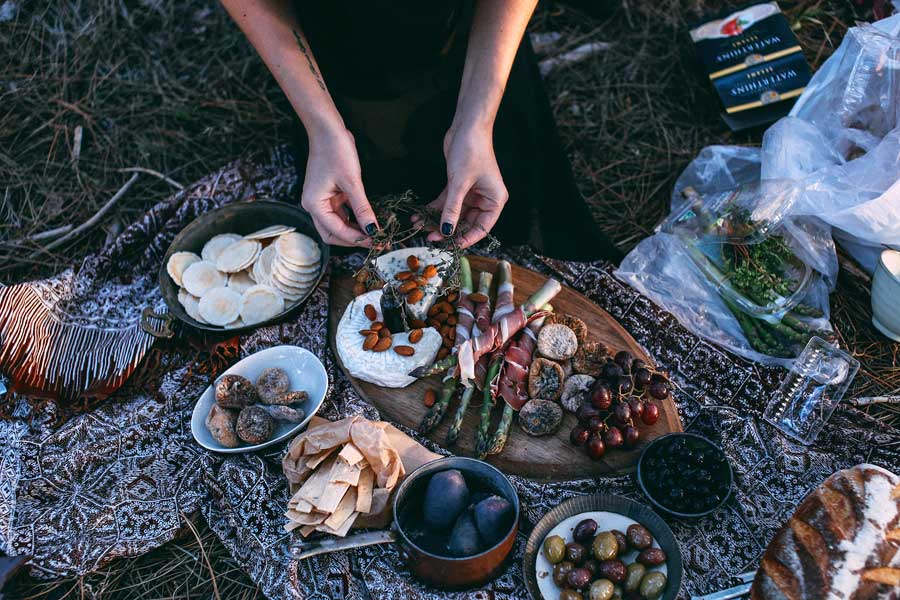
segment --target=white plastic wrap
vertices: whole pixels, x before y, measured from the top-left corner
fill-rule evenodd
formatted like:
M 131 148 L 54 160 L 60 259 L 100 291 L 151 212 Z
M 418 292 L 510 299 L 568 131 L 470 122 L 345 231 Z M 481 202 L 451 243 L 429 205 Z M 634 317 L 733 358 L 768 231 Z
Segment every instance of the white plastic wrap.
M 761 200 L 759 209 L 766 219 L 779 221 L 795 240 L 793 247 L 799 257 L 821 275 L 805 301 L 828 315 L 828 292 L 835 287 L 838 265 L 832 235 L 871 273 L 882 248 L 890 246 L 900 248 L 900 36 L 900 14 L 873 24 L 851 28 L 837 51 L 820 67 L 789 116 L 777 122 L 765 133 L 761 148 L 713 146 L 705 148 L 677 179 L 672 198 L 673 214 L 684 208 L 683 188 L 691 186 L 702 196 L 760 182 Z M 709 280 L 698 270 L 674 236 L 659 232 L 639 244 L 622 262 L 617 275 L 673 314 L 688 329 L 747 358 L 769 364 L 790 365 L 791 361 L 762 355 L 752 349 L 741 328 Z M 826 322 L 821 318 L 814 326 L 822 328 Z

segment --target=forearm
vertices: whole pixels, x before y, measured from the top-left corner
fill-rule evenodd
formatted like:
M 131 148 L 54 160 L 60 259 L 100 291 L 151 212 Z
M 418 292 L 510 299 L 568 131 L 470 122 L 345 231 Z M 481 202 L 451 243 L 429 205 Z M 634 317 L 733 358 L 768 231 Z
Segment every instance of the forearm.
M 344 123 L 328 91 L 311 50 L 293 13 L 287 0 L 221 0 L 223 5 L 254 47 L 284 92 L 303 123 L 311 140 L 323 134 L 344 129 Z
M 466 57 L 454 123 L 454 127 L 474 127 L 491 131 L 514 59 L 528 22 L 535 8 L 537 0 L 478 0 L 469 37 Z

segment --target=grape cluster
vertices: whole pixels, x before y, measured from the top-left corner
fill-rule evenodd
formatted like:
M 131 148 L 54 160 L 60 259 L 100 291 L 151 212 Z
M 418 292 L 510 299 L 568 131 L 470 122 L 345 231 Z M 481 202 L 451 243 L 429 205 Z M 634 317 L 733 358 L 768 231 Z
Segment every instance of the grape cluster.
M 644 361 L 633 357 L 630 352 L 624 350 L 617 353 L 614 358 L 608 358 L 602 368 L 601 373 L 585 396 L 582 405 L 576 412 L 578 423 L 570 433 L 571 444 L 585 447 L 589 456 L 594 459 L 600 459 L 608 449 L 620 447 L 631 448 L 637 445 L 640 439 L 639 424 L 651 426 L 659 419 L 660 410 L 657 402 L 666 399 L 670 393 L 669 375 L 663 370 L 655 370 Z

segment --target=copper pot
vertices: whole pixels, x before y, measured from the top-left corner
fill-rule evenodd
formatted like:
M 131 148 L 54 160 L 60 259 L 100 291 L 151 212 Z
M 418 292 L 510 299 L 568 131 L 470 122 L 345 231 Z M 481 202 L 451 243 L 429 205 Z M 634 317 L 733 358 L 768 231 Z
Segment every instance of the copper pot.
M 402 482 L 394 494 L 392 527 L 387 530 L 363 533 L 341 538 L 330 537 L 317 540 L 299 542 L 291 548 L 291 555 L 298 560 L 328 552 L 391 542 L 397 542 L 400 557 L 415 577 L 427 584 L 441 589 L 460 589 L 476 587 L 498 576 L 514 544 L 518 529 L 520 504 L 517 493 L 508 478 L 492 465 L 476 459 L 464 457 L 446 457 L 425 464 L 414 471 Z M 499 543 L 475 555 L 459 558 L 443 556 L 425 550 L 412 541 L 401 525 L 401 517 L 408 502 L 421 499 L 428 480 L 433 474 L 450 469 L 457 469 L 470 479 L 478 479 L 484 486 L 511 503 L 515 512 L 515 517 L 510 529 Z

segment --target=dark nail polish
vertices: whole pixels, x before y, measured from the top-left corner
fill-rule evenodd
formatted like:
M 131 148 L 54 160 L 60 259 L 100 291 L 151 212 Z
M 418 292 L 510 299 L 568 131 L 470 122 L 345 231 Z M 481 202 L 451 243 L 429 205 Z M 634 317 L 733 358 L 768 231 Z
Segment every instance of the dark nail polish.
M 376 225 L 373 223 L 369 223 L 369 224 L 365 226 L 365 230 L 368 235 L 371 236 L 375 234 L 376 232 Z
M 441 233 L 445 236 L 450 236 L 453 232 L 453 226 L 452 224 L 448 222 L 444 222 L 441 226 Z

